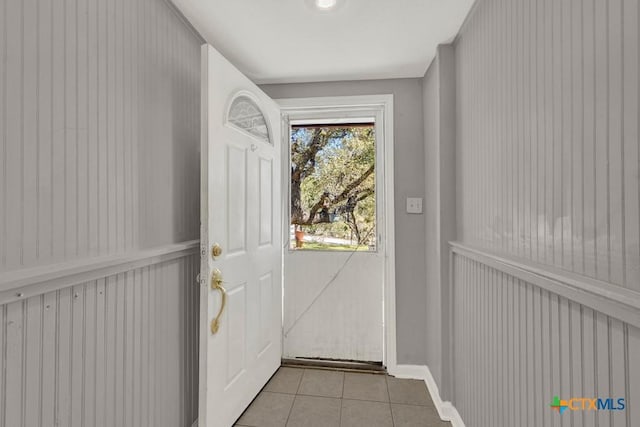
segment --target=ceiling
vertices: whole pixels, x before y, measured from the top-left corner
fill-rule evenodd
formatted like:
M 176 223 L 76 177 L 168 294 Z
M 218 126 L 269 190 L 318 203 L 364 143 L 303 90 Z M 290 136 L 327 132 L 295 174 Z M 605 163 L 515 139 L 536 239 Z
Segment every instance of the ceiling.
M 319 11 L 313 5 L 313 0 L 172 0 L 203 37 L 257 84 L 422 77 L 435 54 L 437 45 L 452 41 L 475 0 L 338 0 L 338 5 L 332 11 Z

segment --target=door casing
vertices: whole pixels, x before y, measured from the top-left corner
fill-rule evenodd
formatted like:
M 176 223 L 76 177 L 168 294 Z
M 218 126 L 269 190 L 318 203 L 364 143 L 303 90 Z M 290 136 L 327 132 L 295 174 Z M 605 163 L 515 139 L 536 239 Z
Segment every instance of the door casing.
M 383 303 L 383 320 L 384 326 L 383 349 L 383 363 L 392 375 L 397 369 L 396 334 L 395 261 L 395 244 L 394 161 L 393 94 L 376 95 L 275 99 L 280 106 L 283 116 L 282 166 L 283 232 L 283 242 L 288 242 L 289 225 L 290 173 L 290 146 L 288 125 L 291 120 L 307 119 L 311 117 L 337 117 L 355 114 L 362 117 L 376 117 L 383 130 L 382 147 L 383 151 L 384 181 L 380 187 L 384 198 L 384 213 L 382 223 L 384 240 L 377 243 L 384 252 Z

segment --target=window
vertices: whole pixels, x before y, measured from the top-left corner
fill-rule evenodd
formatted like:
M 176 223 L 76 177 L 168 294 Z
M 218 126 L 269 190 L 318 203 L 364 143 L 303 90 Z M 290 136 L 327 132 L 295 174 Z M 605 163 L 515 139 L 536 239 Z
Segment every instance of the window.
M 376 155 L 374 122 L 369 121 L 362 123 L 316 124 L 291 124 L 291 167 L 291 250 L 343 250 L 376 251 L 376 224 L 375 163 Z
M 244 131 L 270 144 L 270 137 L 266 119 L 257 104 L 247 96 L 241 95 L 234 99 L 229 110 L 228 117 L 228 123 L 243 131 Z

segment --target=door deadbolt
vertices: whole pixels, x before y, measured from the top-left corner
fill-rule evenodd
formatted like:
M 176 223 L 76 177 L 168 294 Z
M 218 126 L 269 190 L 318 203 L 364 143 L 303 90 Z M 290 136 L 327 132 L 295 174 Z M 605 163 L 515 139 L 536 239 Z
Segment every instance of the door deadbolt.
M 223 251 L 222 252 L 222 247 L 217 243 L 215 243 L 212 247 L 211 251 L 211 255 L 213 259 L 215 259 L 221 255 Z

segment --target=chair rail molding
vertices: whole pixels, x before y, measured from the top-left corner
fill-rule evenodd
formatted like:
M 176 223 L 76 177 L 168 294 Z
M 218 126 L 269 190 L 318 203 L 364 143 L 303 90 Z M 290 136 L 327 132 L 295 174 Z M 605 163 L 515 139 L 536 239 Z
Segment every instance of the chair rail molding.
M 15 285 L 11 293 L 24 293 L 18 300 L 0 305 L 0 357 L 4 369 L 0 369 L 0 396 L 7 396 L 0 411 L 0 426 L 65 425 L 152 426 L 157 427 L 190 426 L 197 413 L 198 367 L 197 347 L 199 326 L 197 312 L 200 290 L 194 280 L 199 271 L 200 258 L 198 241 L 193 241 L 130 253 L 125 259 L 87 260 L 83 263 L 63 264 L 51 269 L 56 277 L 51 283 L 41 270 L 13 274 L 14 282 L 3 278 L 5 286 Z
M 192 240 L 176 244 L 163 245 L 159 247 L 116 255 L 91 258 L 50 265 L 24 269 L 3 273 L 0 279 L 0 305 L 9 303 L 86 282 L 147 266 L 164 262 L 194 254 L 199 251 L 199 240 Z
M 489 250 L 458 242 L 450 242 L 452 255 L 459 255 L 484 264 L 558 295 L 589 307 L 604 314 L 620 320 L 636 327 L 640 327 L 640 293 L 631 289 L 625 288 L 574 273 L 552 266 L 534 263 L 523 259 L 495 253 Z M 451 282 L 454 283 L 455 278 L 451 277 Z

